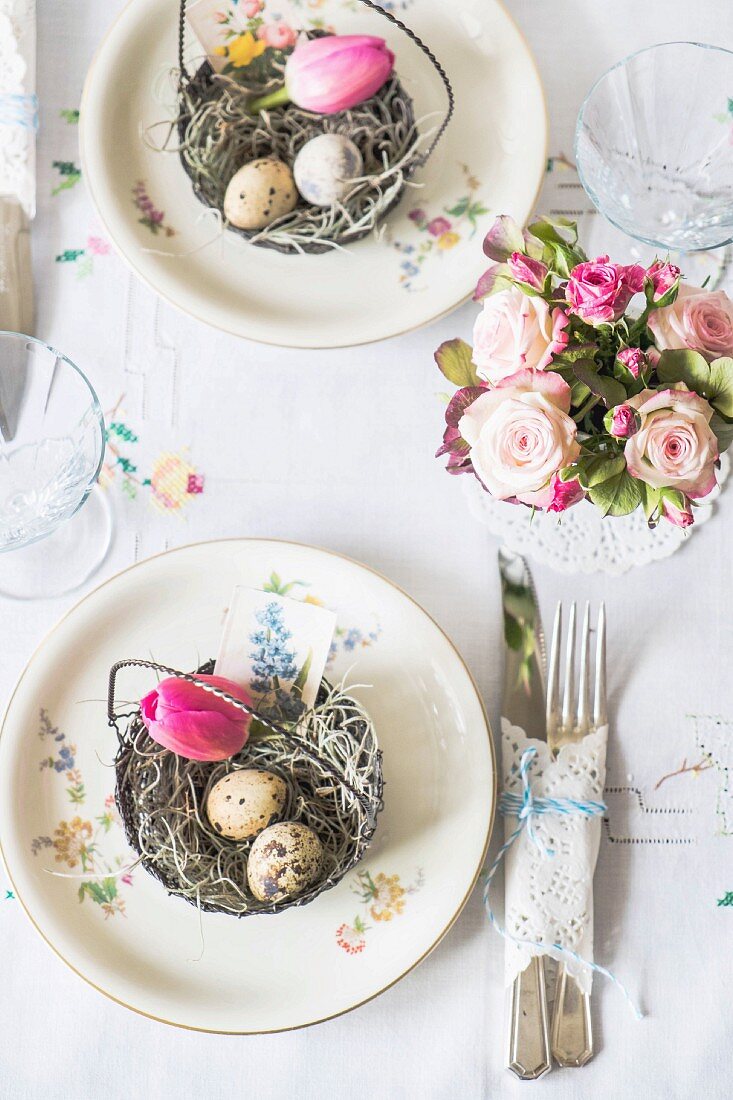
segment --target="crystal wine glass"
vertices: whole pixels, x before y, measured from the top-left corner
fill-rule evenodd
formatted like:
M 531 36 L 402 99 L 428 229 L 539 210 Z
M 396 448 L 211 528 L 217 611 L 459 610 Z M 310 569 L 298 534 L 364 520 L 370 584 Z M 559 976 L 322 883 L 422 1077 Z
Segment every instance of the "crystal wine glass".
M 0 554 L 0 594 L 20 598 L 32 598 L 64 594 L 80 586 L 103 561 L 110 543 L 111 529 L 110 508 L 102 491 L 94 490 L 101 467 L 105 448 L 104 420 L 97 396 L 84 374 L 66 357 L 39 340 L 16 333 L 0 331 Z
M 669 249 L 684 253 L 719 247 L 733 242 L 733 92 L 733 52 L 716 46 L 687 42 L 670 42 L 642 49 L 611 68 L 592 87 L 583 104 L 577 122 L 575 149 L 579 177 L 592 202 L 605 217 L 623 232 L 666 253 Z

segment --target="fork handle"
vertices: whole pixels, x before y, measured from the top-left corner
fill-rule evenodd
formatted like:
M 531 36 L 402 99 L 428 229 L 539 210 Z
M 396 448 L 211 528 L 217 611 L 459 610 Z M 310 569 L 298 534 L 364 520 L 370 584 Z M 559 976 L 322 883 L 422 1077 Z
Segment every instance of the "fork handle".
M 507 1068 L 521 1080 L 536 1080 L 551 1069 L 551 1061 L 545 981 L 544 962 L 542 957 L 534 956 L 527 968 L 516 977 L 510 991 L 509 1016 L 509 1046 Z
M 552 1053 L 557 1063 L 563 1067 L 582 1067 L 593 1057 L 593 1043 L 590 1004 L 590 995 L 581 991 L 575 978 L 569 974 L 565 965 L 560 964 L 558 974 L 552 1022 Z

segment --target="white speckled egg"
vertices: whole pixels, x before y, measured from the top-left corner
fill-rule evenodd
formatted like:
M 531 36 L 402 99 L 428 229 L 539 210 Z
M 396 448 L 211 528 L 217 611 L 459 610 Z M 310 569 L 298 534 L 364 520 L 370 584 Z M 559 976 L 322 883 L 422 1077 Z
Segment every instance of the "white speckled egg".
M 271 772 L 253 769 L 243 769 L 230 772 L 215 783 L 209 792 L 206 802 L 206 813 L 213 829 L 222 836 L 237 841 L 252 839 L 281 817 L 287 798 L 287 785 L 281 777 Z
M 250 851 L 247 870 L 249 887 L 256 898 L 266 902 L 277 902 L 294 897 L 301 893 L 317 879 L 322 866 L 323 850 L 319 838 L 309 827 L 297 822 L 282 822 L 271 826 L 259 834 Z
M 305 144 L 297 155 L 293 167 L 294 178 L 299 192 L 309 203 L 319 206 L 329 206 L 343 198 L 352 187 L 352 181 L 363 174 L 363 158 L 355 143 L 342 134 L 325 133 L 314 138 Z
M 298 195 L 291 170 L 287 164 L 273 157 L 266 157 L 250 161 L 237 171 L 227 186 L 224 202 L 224 213 L 228 222 L 238 228 L 253 230 L 263 228 L 278 218 L 292 211 L 298 202 Z

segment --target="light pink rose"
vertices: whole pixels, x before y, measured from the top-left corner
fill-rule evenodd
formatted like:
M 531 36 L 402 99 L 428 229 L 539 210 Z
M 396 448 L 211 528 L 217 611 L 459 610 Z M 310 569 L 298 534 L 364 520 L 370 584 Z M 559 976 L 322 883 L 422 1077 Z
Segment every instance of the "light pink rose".
M 624 452 L 629 473 L 655 488 L 673 488 L 693 498 L 705 497 L 716 485 L 715 464 L 718 458 L 718 442 L 709 425 L 713 410 L 706 400 L 682 385 L 660 391 L 645 390 L 628 400 L 627 404 L 637 411 L 640 421 L 639 431 L 627 441 Z
M 601 256 L 595 260 L 578 264 L 571 272 L 567 288 L 567 299 L 574 313 L 589 324 L 595 325 L 615 321 L 623 314 L 633 296 L 643 289 L 645 271 L 640 265 L 627 266 L 610 263 L 608 256 Z
M 512 287 L 487 297 L 474 325 L 473 336 L 473 359 L 480 377 L 494 384 L 525 368 L 544 369 L 550 362 L 554 349 L 568 341 L 562 329 L 567 326 L 567 317 L 558 309 L 551 314 L 548 304 L 542 298 L 526 296 L 519 287 Z
M 635 378 L 638 378 L 641 372 L 646 366 L 646 357 L 640 348 L 628 347 L 620 350 L 617 354 L 617 359 L 624 364 Z
M 640 425 L 640 416 L 629 403 L 616 406 L 607 413 L 604 421 L 610 434 L 619 439 L 628 439 L 637 433 Z
M 539 291 L 543 289 L 548 272 L 548 267 L 539 260 L 534 259 L 515 250 L 508 259 L 507 265 L 513 278 L 520 282 L 524 283 Z
M 267 46 L 278 49 L 285 49 L 291 46 L 294 46 L 297 40 L 297 32 L 281 19 L 277 21 L 263 24 L 257 31 L 257 37 L 265 41 Z
M 657 260 L 646 270 L 647 277 L 651 280 L 653 288 L 653 297 L 655 301 L 662 297 L 680 280 L 681 272 L 679 267 L 670 263 Z
M 480 396 L 467 408 L 458 425 L 461 436 L 470 445 L 469 455 L 474 471 L 487 490 L 497 499 L 513 499 L 540 508 L 548 507 L 554 500 L 553 475 L 576 460 L 581 450 L 576 438 L 577 426 L 569 416 L 571 397 L 570 387 L 558 374 L 539 370 L 525 369 L 503 380 Z
M 733 303 L 723 291 L 708 292 L 701 288 L 681 286 L 676 301 L 671 305 L 656 310 L 650 315 L 648 323 L 659 350 L 691 348 L 698 351 L 710 361 L 719 357 L 733 355 Z
M 246 17 L 251 18 L 255 17 L 264 8 L 264 0 L 242 0 L 242 9 Z
M 547 512 L 563 512 L 584 498 L 585 493 L 577 479 L 562 481 L 556 473 L 551 481 L 552 500 L 547 506 Z

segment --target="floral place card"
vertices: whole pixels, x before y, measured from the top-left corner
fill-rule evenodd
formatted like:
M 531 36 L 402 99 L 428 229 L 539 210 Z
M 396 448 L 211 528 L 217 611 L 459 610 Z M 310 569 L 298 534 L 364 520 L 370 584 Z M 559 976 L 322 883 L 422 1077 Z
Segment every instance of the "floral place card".
M 258 709 L 279 713 L 289 718 L 314 705 L 329 654 L 336 623 L 336 615 L 324 607 L 287 598 L 279 594 L 236 586 L 228 612 L 215 669 L 216 675 L 225 677 L 246 688 L 251 694 Z

